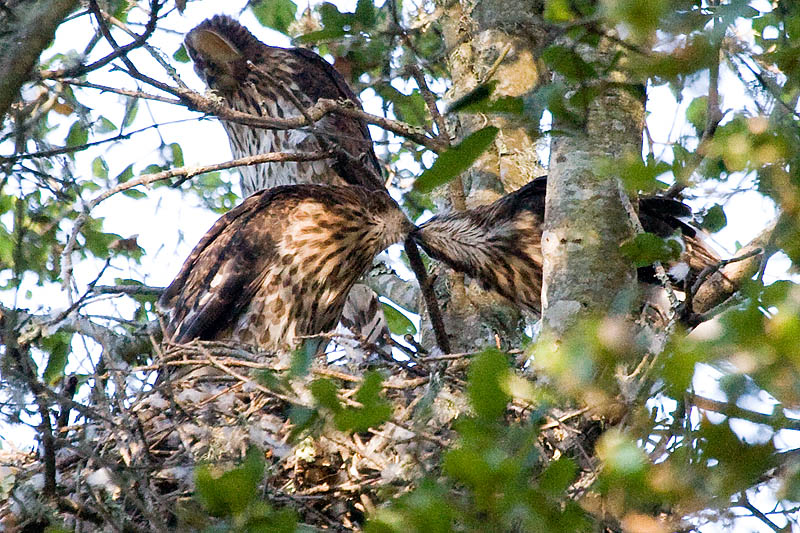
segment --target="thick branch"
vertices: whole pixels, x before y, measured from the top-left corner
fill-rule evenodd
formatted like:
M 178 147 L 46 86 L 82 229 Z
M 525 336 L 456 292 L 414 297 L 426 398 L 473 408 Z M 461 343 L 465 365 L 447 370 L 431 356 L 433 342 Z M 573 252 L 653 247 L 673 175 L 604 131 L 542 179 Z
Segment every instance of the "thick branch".
M 644 102 L 631 91 L 625 88 L 626 74 L 611 71 L 604 90 L 587 105 L 585 123 L 573 133 L 554 137 L 550 156 L 551 164 L 547 186 L 544 226 L 542 237 L 543 271 L 543 330 L 558 340 L 580 318 L 589 314 L 609 312 L 617 302 L 624 301 L 624 295 L 634 290 L 635 272 L 631 263 L 620 252 L 620 244 L 632 236 L 633 231 L 619 194 L 616 179 L 598 171 L 598 161 L 606 159 L 617 160 L 628 153 L 641 154 L 642 131 L 644 123 Z M 584 51 L 588 60 L 594 64 L 607 64 L 619 49 L 605 40 L 596 51 Z
M 754 252 L 760 248 L 767 252 L 753 255 L 741 261 L 730 262 L 714 274 L 710 275 L 697 291 L 692 300 L 693 310 L 697 313 L 705 313 L 724 301 L 736 292 L 744 281 L 751 278 L 757 273 L 770 254 L 769 245 L 777 222 L 774 222 L 759 235 L 739 251 L 737 255 L 742 256 Z
M 778 411 L 774 414 L 766 414 L 742 408 L 732 403 L 715 400 L 689 393 L 687 398 L 693 405 L 701 409 L 718 413 L 728 417 L 741 419 L 760 424 L 768 425 L 776 429 L 787 429 L 800 430 L 800 419 L 790 418 L 786 417 L 782 412 L 782 408 L 777 406 Z

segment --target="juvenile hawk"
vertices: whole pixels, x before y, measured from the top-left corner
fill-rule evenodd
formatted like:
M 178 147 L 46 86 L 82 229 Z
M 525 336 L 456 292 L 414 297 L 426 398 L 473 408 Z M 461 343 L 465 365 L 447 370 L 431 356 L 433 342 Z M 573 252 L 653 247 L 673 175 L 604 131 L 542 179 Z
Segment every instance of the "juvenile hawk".
M 235 20 L 226 16 L 218 15 L 203 22 L 188 33 L 185 39 L 185 46 L 198 74 L 231 108 L 256 115 L 283 118 L 303 116 L 301 110 L 310 107 L 322 98 L 351 102 L 360 109 L 360 103 L 339 72 L 314 52 L 300 48 L 287 49 L 265 45 Z M 267 152 L 332 150 L 335 156 L 330 159 L 304 162 L 274 162 L 240 168 L 242 196 L 246 197 L 263 189 L 295 183 L 313 183 L 337 185 L 358 185 L 374 191 L 385 191 L 380 167 L 366 122 L 332 113 L 311 126 L 292 130 L 273 130 L 223 121 L 234 157 L 244 157 Z M 382 345 L 390 333 L 380 304 L 374 291 L 364 286 L 351 294 L 342 324 L 372 345 Z
M 541 312 L 542 266 L 541 240 L 545 206 L 546 178 L 542 176 L 491 204 L 435 217 L 420 226 L 414 233 L 414 238 L 430 256 L 445 263 L 456 271 L 464 273 L 478 281 L 483 288 L 496 291 L 517 305 L 537 315 Z M 696 276 L 705 267 L 718 263 L 719 257 L 699 239 L 695 228 L 680 219 L 692 217 L 690 208 L 681 202 L 663 197 L 654 196 L 639 198 L 639 217 L 645 231 L 667 238 L 679 231 L 683 247 L 683 253 L 679 260 L 667 267 L 678 282 L 687 276 Z M 652 267 L 639 268 L 639 280 L 648 283 L 656 283 Z
M 367 270 L 375 255 L 391 244 L 404 240 L 414 227 L 388 193 L 360 187 L 303 184 L 276 187 L 260 191 L 220 218 L 199 242 L 185 262 L 179 274 L 158 300 L 158 307 L 166 317 L 165 335 L 171 342 L 182 343 L 192 340 L 233 340 L 254 345 L 265 350 L 283 350 L 294 347 L 298 336 L 314 335 L 331 330 L 339 320 L 347 295 L 357 278 Z
M 313 51 L 300 48 L 287 49 L 265 45 L 234 19 L 217 14 L 191 30 L 185 38 L 185 46 L 198 74 L 231 108 L 251 114 L 279 118 L 302 117 L 301 109 L 309 108 L 320 99 L 347 100 L 360 108 L 360 102 L 337 70 Z M 271 130 L 223 121 L 234 156 L 238 158 L 266 152 L 334 150 L 337 155 L 333 159 L 309 162 L 281 162 L 242 167 L 242 192 L 245 197 L 261 189 L 293 183 L 324 183 L 336 185 L 358 185 L 377 190 L 384 190 L 379 162 L 373 150 L 372 141 L 366 122 L 336 114 L 329 114 L 312 126 L 294 130 Z

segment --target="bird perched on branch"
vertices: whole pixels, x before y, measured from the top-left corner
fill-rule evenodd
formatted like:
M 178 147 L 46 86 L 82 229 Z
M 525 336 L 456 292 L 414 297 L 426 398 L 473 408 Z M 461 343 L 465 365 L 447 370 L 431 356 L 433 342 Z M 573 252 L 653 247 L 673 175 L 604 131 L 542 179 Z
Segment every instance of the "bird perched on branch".
M 491 204 L 434 217 L 413 232 L 414 238 L 430 256 L 443 262 L 453 269 L 468 275 L 479 282 L 483 288 L 495 291 L 522 308 L 537 315 L 541 312 L 542 264 L 541 240 L 545 209 L 546 177 L 536 179 L 519 189 L 502 197 Z M 719 263 L 718 255 L 701 241 L 695 228 L 681 219 L 691 217 L 691 209 L 681 202 L 670 198 L 654 196 L 639 198 L 639 217 L 645 231 L 666 238 L 679 234 L 683 251 L 678 260 L 667 266 L 673 281 L 681 281 L 687 276 L 696 276 L 706 267 Z M 652 267 L 639 268 L 639 281 L 656 283 Z
M 311 336 L 331 330 L 338 322 L 348 294 L 354 283 L 370 266 L 375 255 L 391 244 L 404 240 L 414 227 L 389 195 L 362 187 L 302 184 L 276 187 L 258 192 L 219 219 L 195 247 L 175 279 L 160 297 L 158 307 L 165 317 L 165 337 L 173 343 L 184 343 L 194 339 L 239 341 L 272 351 L 293 348 L 300 336 Z
M 360 109 L 360 102 L 338 71 L 313 51 L 300 48 L 285 49 L 266 45 L 258 40 L 244 27 L 230 17 L 217 15 L 191 30 L 185 38 L 185 46 L 199 76 L 231 108 L 255 115 L 276 118 L 303 117 L 305 110 L 324 98 L 350 103 Z M 276 130 L 223 121 L 233 155 L 238 158 L 269 152 L 308 152 L 327 150 L 333 154 L 332 158 L 316 161 L 280 162 L 240 167 L 242 196 L 246 197 L 258 191 L 280 185 L 302 183 L 361 186 L 374 191 L 385 191 L 380 164 L 374 152 L 371 137 L 365 121 L 331 113 L 315 123 L 294 130 Z M 360 286 L 350 297 L 342 324 L 371 346 L 383 346 L 390 333 L 377 294 L 365 286 Z
M 230 17 L 217 15 L 191 30 L 185 38 L 185 46 L 199 76 L 232 108 L 245 113 L 276 118 L 302 117 L 304 111 L 322 99 L 348 101 L 360 109 L 360 102 L 337 70 L 313 51 L 300 48 L 287 49 L 265 45 L 257 39 L 244 27 Z M 384 190 L 379 162 L 373 150 L 371 137 L 366 124 L 361 120 L 331 113 L 313 124 L 295 130 L 274 130 L 223 121 L 234 156 L 238 158 L 266 152 L 331 150 L 335 155 L 330 159 L 318 161 L 269 163 L 241 168 L 243 197 L 262 189 L 291 183 L 323 183 L 337 185 L 358 185 L 377 190 Z

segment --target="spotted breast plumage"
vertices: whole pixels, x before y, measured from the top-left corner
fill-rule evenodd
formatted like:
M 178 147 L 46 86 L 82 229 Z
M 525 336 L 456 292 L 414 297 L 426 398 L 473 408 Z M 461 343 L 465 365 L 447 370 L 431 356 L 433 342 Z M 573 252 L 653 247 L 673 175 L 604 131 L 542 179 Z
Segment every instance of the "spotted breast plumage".
M 535 314 L 541 312 L 542 267 L 541 239 L 545 209 L 546 177 L 541 177 L 488 205 L 438 216 L 421 225 L 413 236 L 430 256 L 473 278 L 485 288 L 496 291 L 517 305 Z M 639 216 L 645 231 L 667 238 L 678 235 L 683 251 L 679 259 L 667 266 L 677 283 L 687 276 L 696 276 L 705 267 L 718 263 L 719 256 L 699 238 L 698 230 L 683 220 L 692 215 L 690 208 L 681 202 L 670 198 L 654 196 L 639 198 Z M 639 280 L 647 283 L 657 283 L 652 267 L 639 268 Z
M 184 264 L 179 274 L 159 299 L 158 305 L 165 318 L 165 337 L 176 344 L 194 340 L 233 340 L 273 351 L 293 348 L 299 336 L 310 336 L 331 330 L 339 319 L 349 291 L 358 277 L 370 266 L 375 255 L 391 244 L 403 240 L 414 227 L 387 193 L 356 186 L 337 186 L 304 184 L 271 188 L 252 195 L 240 205 L 221 217 L 200 241 Z

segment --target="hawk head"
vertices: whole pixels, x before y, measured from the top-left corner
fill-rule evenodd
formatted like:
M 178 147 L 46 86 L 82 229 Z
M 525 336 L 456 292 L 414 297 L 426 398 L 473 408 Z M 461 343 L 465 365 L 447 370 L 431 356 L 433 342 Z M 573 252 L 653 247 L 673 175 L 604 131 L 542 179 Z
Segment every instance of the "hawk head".
M 245 28 L 229 17 L 218 15 L 203 22 L 188 33 L 184 41 L 187 52 L 194 64 L 195 70 L 209 87 L 225 92 L 234 91 L 247 76 L 247 58 L 255 56 L 260 47 L 264 46 Z

